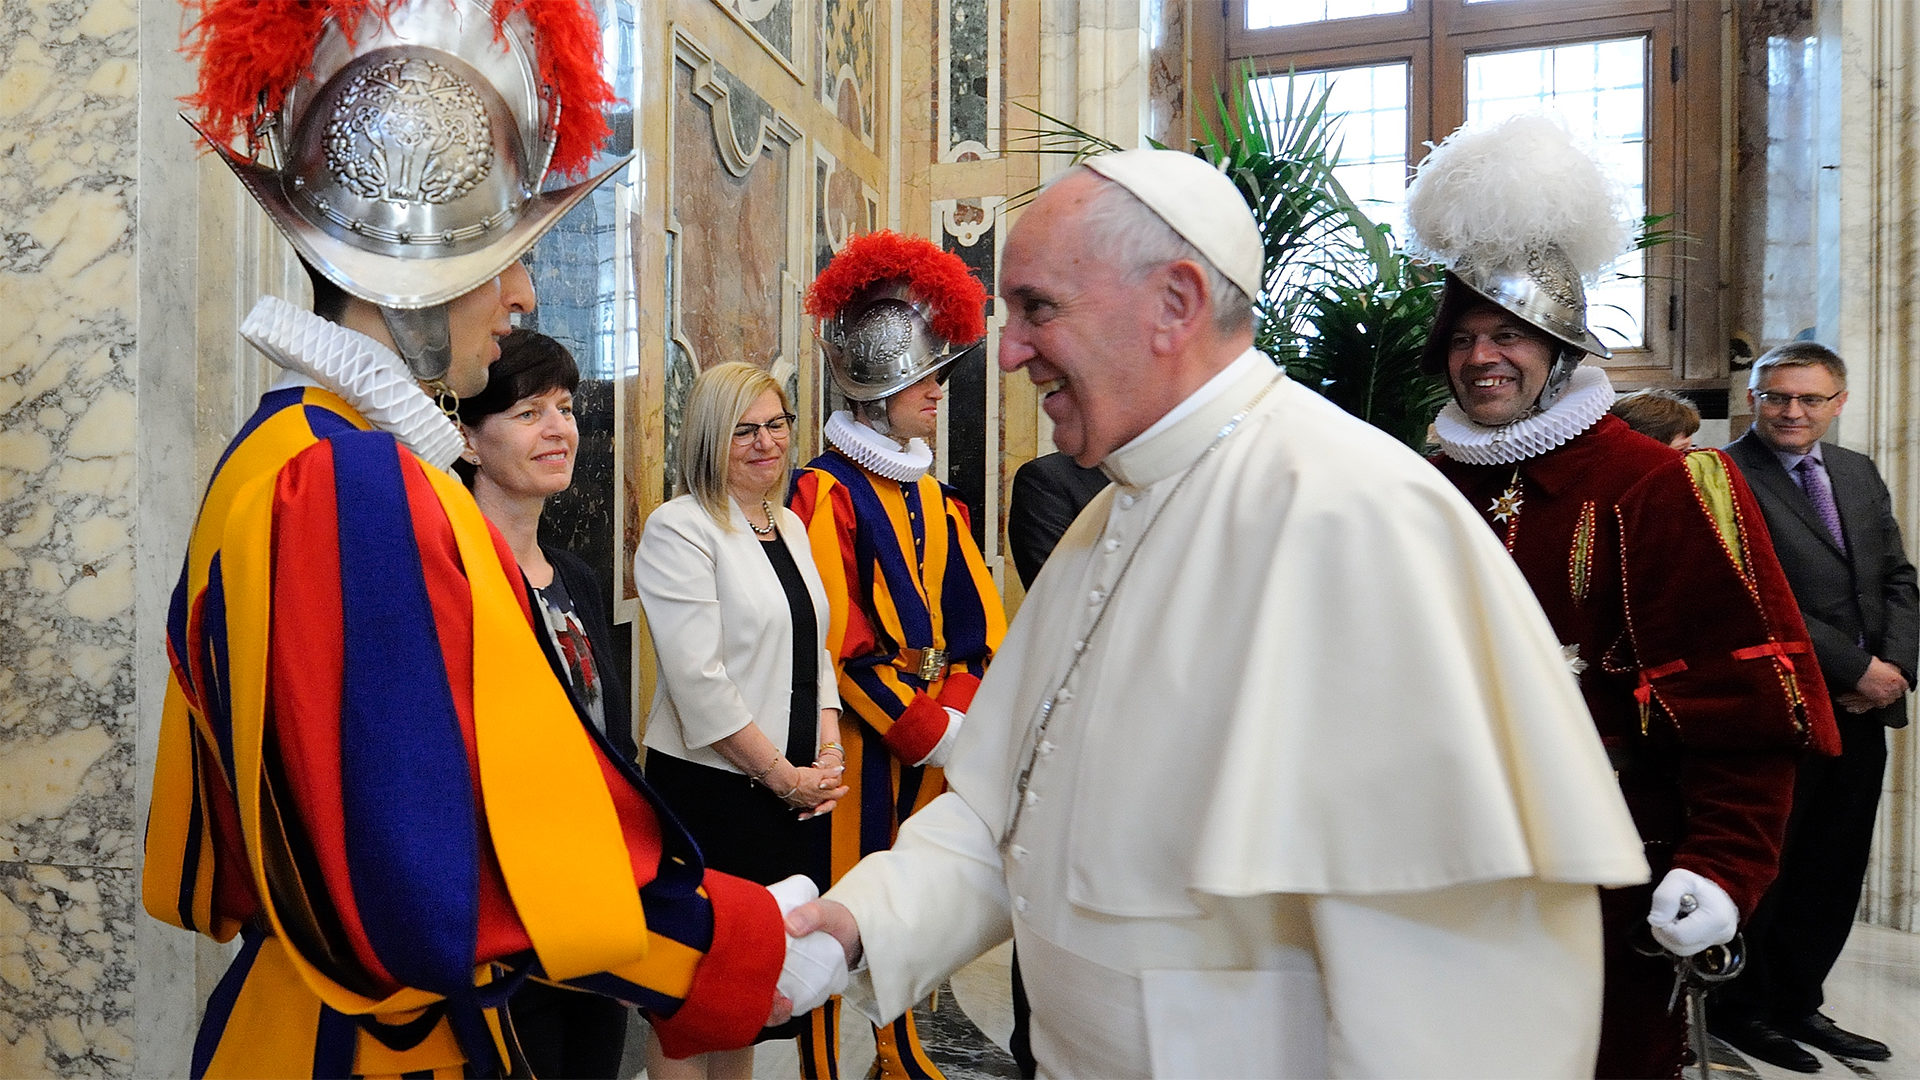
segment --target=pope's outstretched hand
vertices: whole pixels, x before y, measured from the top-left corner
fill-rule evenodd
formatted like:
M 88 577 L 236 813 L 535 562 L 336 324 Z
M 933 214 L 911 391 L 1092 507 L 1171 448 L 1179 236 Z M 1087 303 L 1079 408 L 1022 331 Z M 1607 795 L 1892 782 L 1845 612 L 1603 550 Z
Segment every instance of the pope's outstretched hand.
M 843 943 L 834 936 L 819 930 L 793 931 L 792 926 L 797 913 L 817 906 L 818 889 L 810 879 L 802 875 L 795 875 L 769 887 L 788 923 L 787 952 L 776 988 L 788 1001 L 791 1015 L 799 1015 L 820 1007 L 831 996 L 843 991 L 848 980 L 848 963 Z M 776 1007 L 775 1022 L 781 1019 Z

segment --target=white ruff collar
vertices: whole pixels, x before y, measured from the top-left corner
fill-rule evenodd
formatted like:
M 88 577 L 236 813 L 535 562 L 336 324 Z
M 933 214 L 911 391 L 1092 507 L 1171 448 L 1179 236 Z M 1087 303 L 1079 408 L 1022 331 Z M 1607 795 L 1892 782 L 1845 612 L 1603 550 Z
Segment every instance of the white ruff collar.
M 343 399 L 375 426 L 392 434 L 411 451 L 438 469 L 447 470 L 464 446 L 459 430 L 418 385 L 395 352 L 370 337 L 326 320 L 275 296 L 262 296 L 241 326 L 242 335 L 279 367 L 306 378 Z
M 862 467 L 884 478 L 903 483 L 916 481 L 925 474 L 932 462 L 932 450 L 923 440 L 916 438 L 909 441 L 903 450 L 894 440 L 854 420 L 848 410 L 838 410 L 831 414 L 824 428 L 824 433 L 829 443 Z
M 1574 370 L 1566 394 L 1547 410 L 1499 427 L 1486 427 L 1469 420 L 1456 402 L 1448 402 L 1434 423 L 1440 444 L 1447 456 L 1463 463 L 1476 465 L 1511 464 L 1530 459 L 1563 445 L 1595 424 L 1608 413 L 1615 399 L 1611 384 L 1603 369 L 1583 365 Z

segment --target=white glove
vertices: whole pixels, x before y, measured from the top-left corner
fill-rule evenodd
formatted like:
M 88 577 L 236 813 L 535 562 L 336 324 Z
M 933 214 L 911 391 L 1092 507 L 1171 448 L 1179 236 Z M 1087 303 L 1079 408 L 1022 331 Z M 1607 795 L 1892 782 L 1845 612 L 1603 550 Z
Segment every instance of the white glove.
M 1654 938 L 1661 946 L 1678 956 L 1691 956 L 1707 948 L 1729 942 L 1737 931 L 1739 914 L 1736 906 L 1722 888 L 1710 879 L 1686 869 L 1674 868 L 1667 873 L 1653 893 L 1648 920 Z M 1682 896 L 1692 896 L 1698 905 L 1690 913 L 1681 914 Z
M 824 931 L 816 931 L 803 938 L 787 937 L 787 950 L 776 989 L 791 1001 L 793 1015 L 798 1016 L 822 1006 L 831 996 L 844 991 L 849 978 L 844 949 L 833 936 Z M 819 897 L 817 886 L 805 875 L 794 875 L 767 888 L 779 905 L 782 918 L 796 908 Z
M 930 752 L 919 761 L 911 764 L 933 768 L 944 768 L 949 760 L 966 715 L 950 707 L 944 707 L 949 717 L 949 723 L 941 738 Z

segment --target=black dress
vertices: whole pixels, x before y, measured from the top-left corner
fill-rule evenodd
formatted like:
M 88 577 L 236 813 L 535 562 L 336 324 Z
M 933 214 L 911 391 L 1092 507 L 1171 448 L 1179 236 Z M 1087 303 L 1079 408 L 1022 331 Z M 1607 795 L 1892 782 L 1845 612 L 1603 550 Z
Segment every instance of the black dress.
M 767 886 L 796 874 L 806 874 L 822 892 L 829 886 L 829 817 L 804 820 L 777 795 L 741 774 L 653 751 L 648 754 L 645 769 L 647 780 L 696 841 L 708 867 Z M 786 759 L 799 766 L 815 760 L 818 734 L 817 690 L 819 647 L 812 599 L 789 549 L 777 535 L 760 542 L 786 594 L 792 626 L 792 672 Z M 805 1014 L 777 1027 L 765 1029 L 756 1041 L 797 1038 L 807 1021 Z
M 753 783 L 745 775 L 653 751 L 646 756 L 646 778 L 697 842 L 707 866 L 766 886 L 799 872 L 808 875 L 823 892 L 828 885 L 827 817 L 799 820 L 797 812 L 771 791 Z M 776 536 L 761 543 L 786 594 L 792 625 L 793 658 L 787 744 L 783 749 L 787 760 L 799 766 L 811 763 L 816 756 L 818 721 L 817 688 L 819 646 L 812 600 L 788 547 Z
M 536 634 L 549 661 L 588 729 L 604 732 L 611 751 L 631 764 L 636 751 L 626 690 L 612 665 L 613 649 L 598 578 L 584 561 L 564 550 L 541 545 L 556 574 L 546 589 L 529 588 L 537 621 Z M 610 1080 L 618 1076 L 625 1045 L 628 1008 L 613 999 L 530 980 L 515 993 L 508 1011 L 521 1050 L 534 1076 Z

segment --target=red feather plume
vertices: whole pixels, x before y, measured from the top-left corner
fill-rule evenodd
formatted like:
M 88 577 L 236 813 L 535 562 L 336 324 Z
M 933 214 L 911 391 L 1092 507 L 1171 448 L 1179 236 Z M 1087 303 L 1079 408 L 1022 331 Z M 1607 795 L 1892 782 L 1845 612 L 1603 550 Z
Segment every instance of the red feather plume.
M 551 168 L 565 177 L 585 174 L 601 144 L 611 135 L 604 111 L 620 99 L 601 74 L 602 60 L 601 28 L 592 11 L 579 0 L 495 0 L 496 27 L 515 10 L 524 11 L 536 35 L 541 80 L 554 90 L 562 106 Z
M 183 0 L 183 6 L 197 17 L 183 37 L 183 49 L 200 64 L 198 89 L 182 101 L 200 112 L 202 127 L 216 140 L 231 146 L 248 135 L 257 109 L 278 110 L 287 92 L 307 67 L 329 16 L 351 31 L 362 11 L 384 18 L 401 0 Z M 496 0 L 493 11 L 496 33 L 514 11 L 524 11 L 535 33 L 540 77 L 562 104 L 551 168 L 566 176 L 583 173 L 610 132 L 603 109 L 619 100 L 601 74 L 600 26 L 590 10 L 577 0 Z
M 877 282 L 904 279 L 913 295 L 930 305 L 934 313 L 929 325 L 935 334 L 953 345 L 968 345 L 985 336 L 985 288 L 958 256 L 942 250 L 926 239 L 883 230 L 852 238 L 815 280 L 808 293 L 804 310 L 818 319 L 834 318 L 849 301 Z

